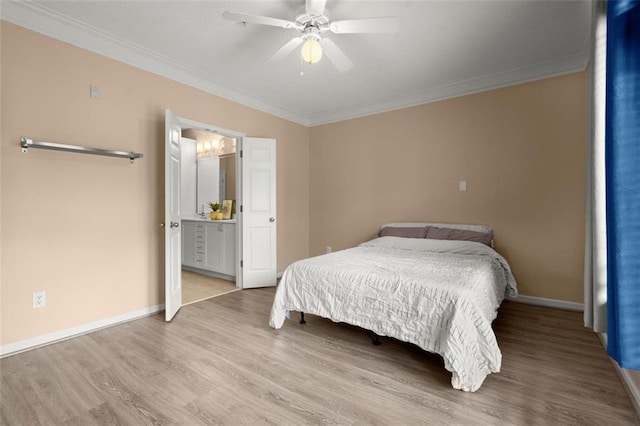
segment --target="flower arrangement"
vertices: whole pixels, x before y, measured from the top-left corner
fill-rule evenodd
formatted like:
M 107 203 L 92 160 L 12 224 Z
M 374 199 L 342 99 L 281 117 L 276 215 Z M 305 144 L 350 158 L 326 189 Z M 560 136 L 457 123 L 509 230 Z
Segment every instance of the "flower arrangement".
M 210 202 L 208 203 L 207 203 L 211 210 L 210 217 L 211 220 L 221 220 L 223 216 L 221 210 L 220 212 L 221 205 L 218 203 Z

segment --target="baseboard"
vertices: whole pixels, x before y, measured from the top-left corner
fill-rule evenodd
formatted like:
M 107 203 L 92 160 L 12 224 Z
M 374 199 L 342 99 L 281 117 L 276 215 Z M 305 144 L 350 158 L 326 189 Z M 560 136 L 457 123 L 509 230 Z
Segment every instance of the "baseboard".
M 628 370 L 620 368 L 616 361 L 614 363 L 625 385 L 630 396 L 631 401 L 638 416 L 640 419 L 640 385 L 633 380 L 628 371 Z
M 640 418 L 640 383 L 636 383 L 630 375 L 628 370 L 621 368 L 618 363 L 614 360 L 610 358 L 612 363 L 615 367 L 628 393 L 632 404 L 639 418 Z M 606 352 L 608 338 L 606 333 L 597 333 Z
M 278 272 L 276 276 L 277 279 L 280 279 L 282 276 L 284 272 Z
M 28 350 L 99 330 L 105 328 L 142 318 L 156 313 L 164 309 L 164 303 L 141 309 L 123 314 L 74 327 L 54 332 L 28 339 L 0 346 L 0 358 L 7 356 L 12 355 Z
M 513 301 L 527 304 L 561 309 L 577 311 L 584 311 L 584 304 L 580 303 L 560 300 L 537 297 L 531 296 L 520 295 L 515 298 L 508 298 Z

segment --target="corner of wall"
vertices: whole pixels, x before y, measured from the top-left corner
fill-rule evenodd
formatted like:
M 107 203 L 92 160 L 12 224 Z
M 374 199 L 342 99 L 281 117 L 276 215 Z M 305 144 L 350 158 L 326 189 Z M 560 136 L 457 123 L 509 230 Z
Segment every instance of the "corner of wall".
M 307 171 L 307 192 L 309 195 L 307 203 L 308 214 L 307 233 L 308 237 L 307 248 L 307 257 L 311 256 L 312 250 L 312 214 L 311 216 L 312 208 L 312 186 L 311 182 L 312 172 L 311 149 L 312 151 L 313 135 L 312 126 L 308 126 L 306 129 L 307 137 L 307 162 L 308 166 Z

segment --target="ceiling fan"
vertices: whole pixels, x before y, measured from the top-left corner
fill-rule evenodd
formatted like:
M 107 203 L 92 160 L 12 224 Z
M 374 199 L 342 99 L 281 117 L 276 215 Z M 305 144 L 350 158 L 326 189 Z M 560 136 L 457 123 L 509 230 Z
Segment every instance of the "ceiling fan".
M 304 61 L 310 64 L 318 62 L 324 53 L 339 71 L 347 71 L 354 65 L 338 46 L 330 39 L 323 36 L 327 31 L 336 34 L 383 33 L 391 34 L 398 31 L 398 21 L 396 17 L 386 17 L 331 21 L 325 9 L 326 0 L 306 0 L 305 11 L 296 17 L 294 21 L 230 11 L 223 12 L 224 19 L 246 23 L 252 23 L 297 30 L 300 34 L 289 41 L 272 55 L 266 62 L 273 62 L 281 59 L 293 52 L 298 46 L 302 45 L 301 54 Z

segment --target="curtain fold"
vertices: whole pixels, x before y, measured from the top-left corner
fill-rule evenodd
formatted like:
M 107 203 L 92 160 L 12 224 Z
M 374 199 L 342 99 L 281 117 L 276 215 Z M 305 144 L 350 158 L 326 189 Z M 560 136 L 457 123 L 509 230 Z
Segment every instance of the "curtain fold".
M 593 5 L 591 32 L 592 49 L 588 66 L 589 84 L 589 119 L 590 125 L 587 145 L 586 184 L 586 222 L 585 245 L 584 297 L 584 325 L 599 333 L 607 332 L 607 276 L 605 171 L 605 125 L 606 47 L 606 7 L 604 1 L 595 1 Z
M 606 178 L 607 254 L 607 310 L 608 352 L 623 368 L 640 369 L 640 2 L 629 0 L 612 1 L 607 2 L 607 54 L 605 152 Z

